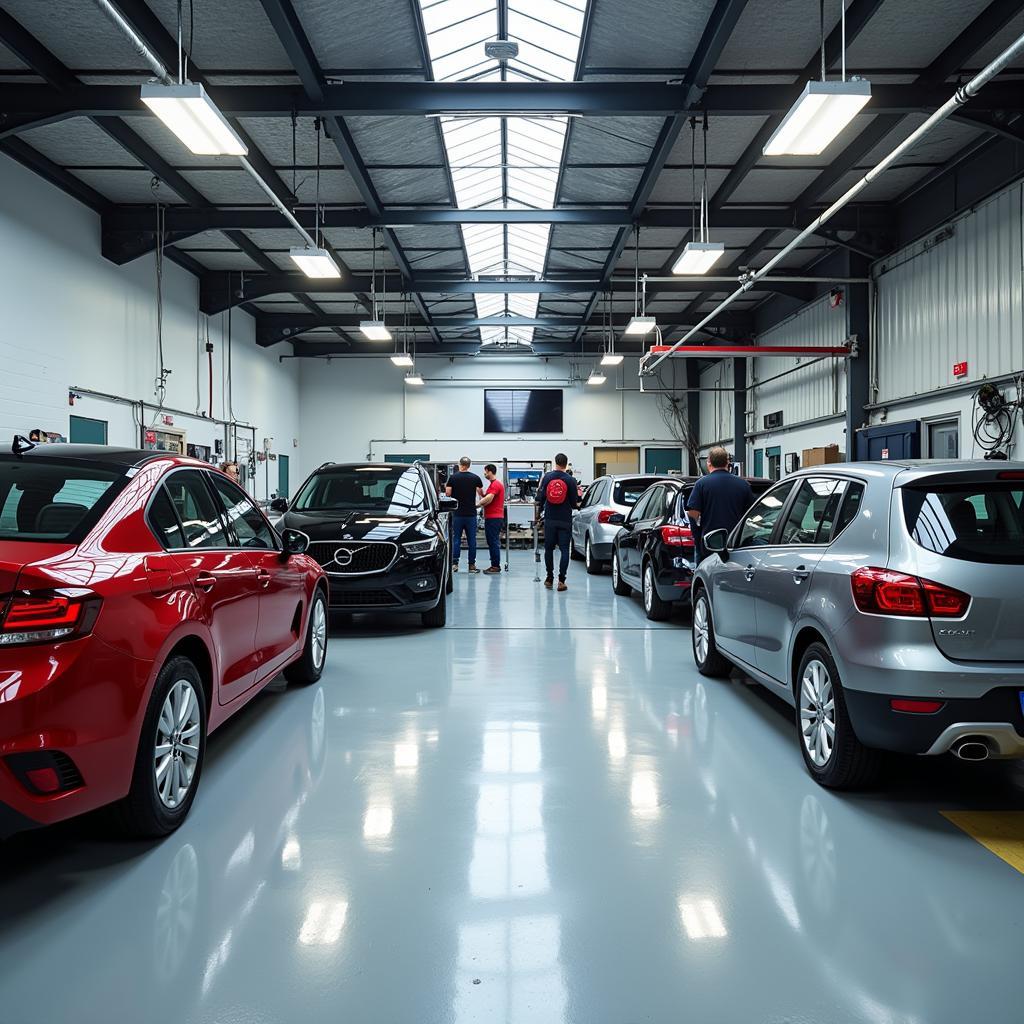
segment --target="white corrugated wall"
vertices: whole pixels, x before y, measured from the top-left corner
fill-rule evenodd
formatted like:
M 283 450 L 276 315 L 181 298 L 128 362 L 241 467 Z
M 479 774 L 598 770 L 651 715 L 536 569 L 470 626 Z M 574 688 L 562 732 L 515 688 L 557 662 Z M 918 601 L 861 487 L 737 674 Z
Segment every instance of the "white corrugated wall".
M 1024 369 L 1024 255 L 1022 251 L 1022 183 L 1017 183 L 952 223 L 953 235 L 943 238 L 939 231 L 874 265 L 877 281 L 877 370 L 879 403 L 932 392 L 956 383 L 951 370 L 955 362 L 968 361 L 970 381 Z
M 801 358 L 753 358 L 749 384 L 766 381 L 753 388 L 748 399 L 748 410 L 751 414 L 751 429 L 756 432 L 763 429 L 763 415 L 782 410 L 785 426 L 845 413 L 845 360 L 831 358 L 816 360 Z M 840 346 L 847 339 L 847 322 L 845 306 L 832 308 L 828 296 L 821 298 L 756 338 L 756 345 Z M 768 379 L 789 370 L 795 370 L 777 380 Z
M 702 446 L 708 446 L 720 441 L 733 439 L 735 395 L 731 390 L 725 391 L 703 390 L 719 388 L 733 389 L 734 384 L 732 359 L 725 359 L 704 370 L 700 376 L 700 412 L 701 442 Z

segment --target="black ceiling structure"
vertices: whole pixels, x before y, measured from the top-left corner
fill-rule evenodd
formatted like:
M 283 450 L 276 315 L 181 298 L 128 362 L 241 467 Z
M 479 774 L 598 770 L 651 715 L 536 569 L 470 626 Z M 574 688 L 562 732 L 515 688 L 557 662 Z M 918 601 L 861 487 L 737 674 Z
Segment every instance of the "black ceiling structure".
M 947 99 L 956 86 L 1024 30 L 1021 0 L 972 0 L 937 6 L 929 0 L 846 0 L 846 67 L 872 81 L 872 101 L 819 157 L 765 158 L 761 149 L 809 78 L 819 77 L 818 0 L 695 0 L 683 8 L 669 0 L 587 0 L 572 81 L 490 80 L 434 81 L 429 33 L 419 1 L 193 0 L 188 77 L 202 83 L 248 146 L 248 158 L 270 190 L 309 231 L 315 224 L 314 118 L 326 134 L 320 178 L 324 243 L 342 270 L 338 281 L 312 281 L 295 272 L 287 252 L 301 237 L 235 160 L 191 155 L 141 104 L 138 87 L 154 75 L 99 4 L 70 0 L 0 0 L 0 150 L 99 213 L 103 256 L 119 264 L 146 257 L 157 247 L 155 202 L 162 203 L 165 253 L 200 278 L 200 308 L 213 317 L 238 304 L 255 317 L 258 343 L 298 357 L 381 351 L 358 332 L 384 269 L 386 319 L 399 327 L 409 294 L 408 327 L 420 353 L 471 354 L 480 348 L 480 328 L 529 327 L 538 355 L 596 353 L 609 320 L 618 337 L 634 306 L 634 264 L 648 276 L 647 307 L 671 342 L 733 288 L 727 280 L 665 280 L 693 231 L 690 120 L 708 121 L 708 210 L 712 236 L 727 247 L 716 274 L 728 278 L 764 262 Z M 1017 62 L 881 177 L 713 324 L 708 338 L 749 340 L 771 312 L 808 301 L 830 285 L 796 278 L 823 277 L 839 256 L 870 262 L 912 241 L 1024 173 L 1024 63 Z M 524 116 L 570 114 L 552 204 L 460 210 L 441 123 L 443 115 Z M 472 272 L 463 227 L 488 224 L 543 225 L 549 234 L 543 272 L 531 280 L 482 280 Z M 112 0 L 125 22 L 169 68 L 177 63 L 176 0 Z M 536 316 L 480 316 L 475 294 L 536 294 Z M 824 64 L 833 73 L 841 61 L 840 3 L 826 2 Z M 497 0 L 493 37 L 501 28 L 525 0 Z M 621 351 L 641 351 L 639 342 L 624 338 Z M 503 142 L 502 174 L 514 168 Z

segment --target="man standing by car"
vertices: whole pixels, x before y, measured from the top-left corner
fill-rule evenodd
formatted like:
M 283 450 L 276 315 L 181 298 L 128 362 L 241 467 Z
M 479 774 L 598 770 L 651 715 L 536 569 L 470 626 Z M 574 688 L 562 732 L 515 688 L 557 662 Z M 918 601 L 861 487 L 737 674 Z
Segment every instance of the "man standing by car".
M 707 463 L 708 474 L 702 477 L 694 484 L 686 503 L 686 511 L 693 526 L 698 564 L 707 554 L 702 542 L 703 536 L 717 529 L 732 530 L 754 502 L 754 496 L 749 483 L 729 471 L 729 453 L 723 447 L 714 447 L 709 451 Z
M 462 533 L 466 532 L 467 540 L 469 565 L 467 570 L 471 573 L 479 573 L 476 565 L 477 535 L 476 498 L 483 495 L 483 483 L 479 477 L 470 471 L 471 461 L 468 457 L 462 457 L 459 462 L 459 470 L 448 479 L 446 486 L 446 495 L 455 498 L 459 503 L 458 511 L 453 515 L 453 529 L 452 570 L 457 573 L 461 552 Z
M 502 481 L 498 478 L 496 466 L 488 463 L 484 468 L 484 475 L 489 485 L 479 504 L 484 510 L 484 520 L 485 534 L 490 556 L 491 564 L 484 574 L 500 574 L 501 570 L 500 566 L 501 550 L 500 543 L 501 529 L 504 521 L 505 489 Z
M 544 529 L 546 578 L 544 584 L 550 590 L 554 583 L 554 551 L 557 545 L 560 552 L 559 579 L 557 590 L 561 592 L 567 591 L 566 576 L 570 559 L 571 529 L 572 512 L 579 505 L 579 493 L 577 484 L 572 475 L 567 472 L 568 460 L 566 454 L 560 453 L 555 456 L 555 469 L 545 474 L 539 484 L 536 501 L 536 517 L 539 522 L 543 513 Z

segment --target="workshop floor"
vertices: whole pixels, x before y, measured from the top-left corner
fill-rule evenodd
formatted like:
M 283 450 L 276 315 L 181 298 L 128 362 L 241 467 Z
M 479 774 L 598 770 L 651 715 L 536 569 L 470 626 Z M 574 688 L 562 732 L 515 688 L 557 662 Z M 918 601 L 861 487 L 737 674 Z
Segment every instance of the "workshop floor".
M 324 679 L 309 690 L 273 688 L 211 739 L 208 764 L 191 817 L 175 835 L 153 844 L 108 841 L 97 818 L 17 837 L 0 848 L 0 1020 L 7 1024 L 228 1024 L 448 1024 L 713 1024 L 771 1022 L 934 1024 L 1020 1020 L 1024 878 L 1008 863 L 1024 846 L 1016 810 L 1024 807 L 1024 775 L 1018 766 L 913 760 L 896 761 L 888 787 L 869 795 L 837 796 L 820 789 L 805 774 L 788 709 L 744 680 L 704 681 L 693 669 L 686 621 L 648 624 L 637 599 L 613 598 L 609 576 L 590 577 L 574 562 L 567 595 L 537 585 L 530 553 L 512 553 L 512 572 L 498 577 L 457 575 L 448 629 L 424 631 L 415 619 L 361 618 L 335 630 Z M 970 835 L 1001 834 L 1000 858 Z M 952 823 L 941 811 L 997 811 Z

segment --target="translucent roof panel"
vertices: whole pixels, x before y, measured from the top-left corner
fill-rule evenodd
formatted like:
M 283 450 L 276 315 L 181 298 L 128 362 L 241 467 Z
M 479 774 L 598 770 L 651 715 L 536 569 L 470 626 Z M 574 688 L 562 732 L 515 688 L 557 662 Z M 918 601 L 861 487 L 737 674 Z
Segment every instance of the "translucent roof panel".
M 504 63 L 488 58 L 483 44 L 498 37 L 498 0 L 419 0 L 435 81 L 573 80 L 576 68 L 587 0 L 510 0 L 508 7 L 508 37 L 520 45 L 517 58 Z M 547 209 L 554 206 L 568 123 L 567 117 L 442 117 L 441 126 L 458 209 Z M 461 230 L 472 275 L 543 274 L 550 238 L 550 225 L 464 225 Z M 478 315 L 535 317 L 539 302 L 537 295 L 495 295 L 479 293 L 474 296 Z M 483 344 L 530 343 L 534 334 L 532 327 L 482 327 Z

